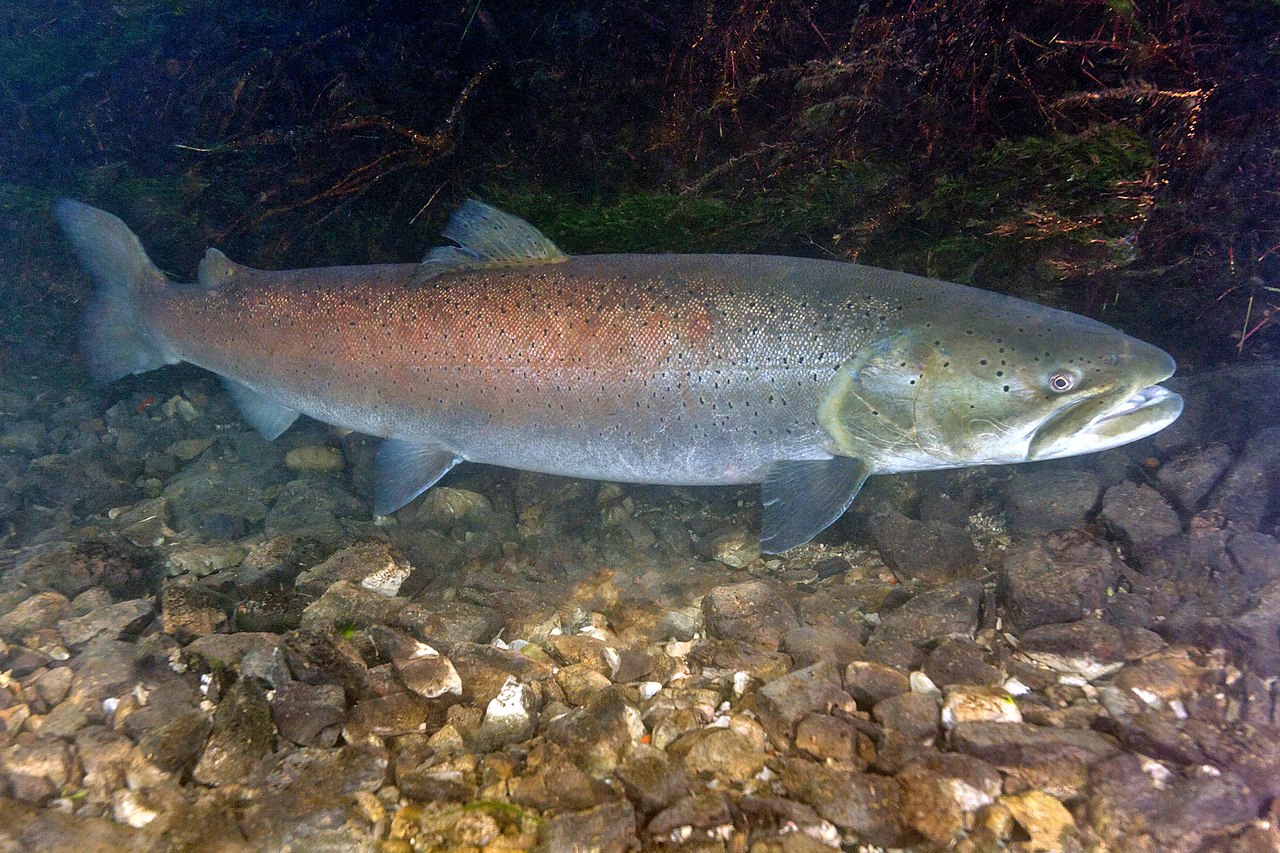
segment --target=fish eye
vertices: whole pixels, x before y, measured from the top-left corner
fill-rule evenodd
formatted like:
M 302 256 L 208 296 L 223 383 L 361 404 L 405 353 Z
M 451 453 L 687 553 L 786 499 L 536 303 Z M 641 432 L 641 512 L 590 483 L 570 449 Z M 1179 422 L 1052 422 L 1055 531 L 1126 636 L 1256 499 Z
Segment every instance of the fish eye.
M 1075 387 L 1077 380 L 1074 374 L 1066 371 L 1060 371 L 1053 374 L 1049 379 L 1049 386 L 1055 393 L 1063 393 L 1068 391 Z

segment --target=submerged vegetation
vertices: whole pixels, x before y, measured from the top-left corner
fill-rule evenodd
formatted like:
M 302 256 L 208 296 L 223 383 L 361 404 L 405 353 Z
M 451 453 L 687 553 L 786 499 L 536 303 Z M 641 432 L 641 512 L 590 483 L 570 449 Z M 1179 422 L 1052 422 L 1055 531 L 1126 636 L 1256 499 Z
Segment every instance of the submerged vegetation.
M 1097 313 L 1104 305 L 1156 326 L 1171 345 L 1192 333 L 1208 357 L 1274 350 L 1274 287 L 1280 279 L 1280 154 L 1272 130 L 1280 123 L 1280 5 L 1271 0 L 1137 4 L 1098 0 L 1069 4 L 952 3 L 714 2 L 687 8 L 646 0 L 609 4 L 472 0 L 451 4 L 280 2 L 246 6 L 221 0 L 141 0 L 111 5 L 64 0 L 0 10 L 0 145 L 5 151 L 3 249 L 25 258 L 46 247 L 48 199 L 70 193 L 118 211 L 137 227 L 165 267 L 184 274 L 208 242 L 261 265 L 398 260 L 420 256 L 454 203 L 478 195 L 530 219 L 570 251 L 768 251 L 842 257 L 1010 290 Z M 67 289 L 59 305 L 71 306 L 81 294 Z

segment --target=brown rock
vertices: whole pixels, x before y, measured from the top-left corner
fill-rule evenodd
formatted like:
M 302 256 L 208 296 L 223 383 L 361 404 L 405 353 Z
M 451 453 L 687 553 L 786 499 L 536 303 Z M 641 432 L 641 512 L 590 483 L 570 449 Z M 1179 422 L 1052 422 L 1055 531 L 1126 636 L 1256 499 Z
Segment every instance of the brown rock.
M 799 624 L 784 588 L 774 583 L 763 581 L 749 581 L 742 583 L 718 587 L 709 591 L 704 598 L 702 606 L 708 632 L 713 638 L 741 642 L 775 651 L 779 648 L 787 631 Z

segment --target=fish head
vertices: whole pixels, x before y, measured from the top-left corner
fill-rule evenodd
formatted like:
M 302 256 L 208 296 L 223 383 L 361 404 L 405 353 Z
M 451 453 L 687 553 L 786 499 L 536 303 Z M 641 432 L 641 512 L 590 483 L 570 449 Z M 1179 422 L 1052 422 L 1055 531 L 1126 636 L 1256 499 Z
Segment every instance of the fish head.
M 866 459 L 877 473 L 1052 459 L 1105 450 L 1149 436 L 1175 421 L 1182 411 L 1182 397 L 1158 385 L 1174 373 L 1175 362 L 1165 351 L 1091 319 L 1006 297 L 991 297 L 970 308 L 955 305 L 951 315 L 916 323 L 861 349 L 829 385 L 819 411 L 819 423 L 834 440 L 837 452 Z

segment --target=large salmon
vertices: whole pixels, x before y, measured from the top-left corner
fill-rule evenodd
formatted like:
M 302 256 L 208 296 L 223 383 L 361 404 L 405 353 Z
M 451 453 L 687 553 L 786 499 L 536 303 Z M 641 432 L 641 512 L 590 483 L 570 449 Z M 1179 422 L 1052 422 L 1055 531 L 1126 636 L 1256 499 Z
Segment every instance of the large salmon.
M 1084 317 L 970 287 L 847 263 L 776 256 L 643 254 L 566 256 L 528 223 L 477 202 L 465 203 L 443 233 L 457 245 L 437 248 L 421 263 L 263 271 L 235 264 L 212 248 L 201 261 L 196 284 L 175 284 L 152 265 L 134 234 L 114 215 L 64 199 L 55 214 L 99 292 L 84 321 L 84 348 L 94 376 L 106 381 L 185 360 L 221 375 L 248 422 L 273 439 L 300 414 L 386 439 L 379 451 L 375 512 L 388 515 L 424 491 L 461 460 L 563 475 L 656 484 L 763 483 L 763 550 L 777 553 L 807 541 L 839 517 L 871 474 L 1048 459 L 1110 448 L 1152 434 L 1178 418 L 1182 398 L 1156 384 L 1174 373 L 1174 361 L 1163 351 Z

